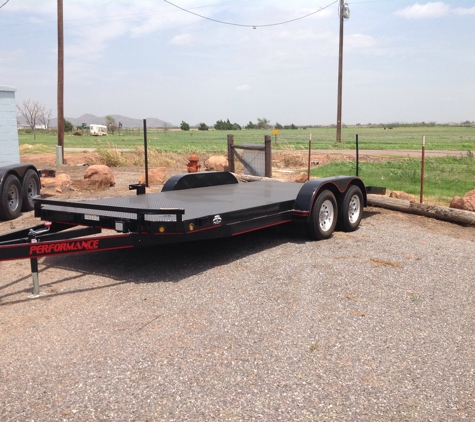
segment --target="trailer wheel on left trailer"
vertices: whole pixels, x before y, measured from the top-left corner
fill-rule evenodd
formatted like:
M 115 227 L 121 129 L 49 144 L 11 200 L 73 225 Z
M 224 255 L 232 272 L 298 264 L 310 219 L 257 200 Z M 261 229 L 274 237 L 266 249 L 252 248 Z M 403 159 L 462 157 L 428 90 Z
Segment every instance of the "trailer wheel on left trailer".
M 2 189 L 0 193 L 0 219 L 7 220 L 11 220 L 16 218 L 20 215 L 22 206 L 22 188 L 19 180 L 15 175 L 9 174 L 6 178 L 3 184 Z
M 36 171 L 30 168 L 26 173 L 23 179 L 22 190 L 23 203 L 22 210 L 25 211 L 30 211 L 34 209 L 34 204 L 33 197 L 40 195 L 40 181 L 38 175 Z

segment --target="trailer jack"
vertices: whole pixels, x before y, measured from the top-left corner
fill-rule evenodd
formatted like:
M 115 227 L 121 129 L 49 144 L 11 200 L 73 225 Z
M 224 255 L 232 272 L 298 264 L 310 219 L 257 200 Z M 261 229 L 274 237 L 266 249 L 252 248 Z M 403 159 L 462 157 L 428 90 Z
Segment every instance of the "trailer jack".
M 39 286 L 38 263 L 38 258 L 30 258 L 31 273 L 33 280 L 33 290 L 32 295 L 28 298 L 38 298 L 40 295 Z M 28 234 L 28 238 L 31 243 L 38 243 L 37 236 L 48 232 L 52 224 L 51 222 L 45 222 L 44 227 L 37 230 L 30 229 Z

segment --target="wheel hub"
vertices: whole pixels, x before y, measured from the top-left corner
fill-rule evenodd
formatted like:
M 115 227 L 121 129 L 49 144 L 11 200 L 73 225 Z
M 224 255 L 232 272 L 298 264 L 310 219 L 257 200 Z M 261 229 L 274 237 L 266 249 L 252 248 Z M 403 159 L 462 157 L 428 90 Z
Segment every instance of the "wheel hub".
M 357 195 L 353 195 L 349 203 L 348 216 L 350 223 L 354 223 L 357 221 L 361 211 L 360 201 L 358 196 Z
M 331 201 L 327 200 L 325 201 L 324 201 L 320 209 L 319 216 L 319 222 L 320 226 L 323 231 L 326 231 L 330 229 L 332 225 L 334 217 L 334 209 L 332 204 Z

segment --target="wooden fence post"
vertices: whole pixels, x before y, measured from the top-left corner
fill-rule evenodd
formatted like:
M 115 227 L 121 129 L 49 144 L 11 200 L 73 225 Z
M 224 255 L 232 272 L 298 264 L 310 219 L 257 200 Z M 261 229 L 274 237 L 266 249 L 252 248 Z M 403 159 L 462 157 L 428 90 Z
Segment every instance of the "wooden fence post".
M 272 176 L 272 162 L 271 141 L 271 135 L 265 135 L 265 177 L 271 178 Z
M 234 144 L 234 137 L 231 133 L 227 135 L 228 153 L 228 159 L 229 171 L 233 173 L 235 172 L 234 157 L 234 152 L 233 148 Z

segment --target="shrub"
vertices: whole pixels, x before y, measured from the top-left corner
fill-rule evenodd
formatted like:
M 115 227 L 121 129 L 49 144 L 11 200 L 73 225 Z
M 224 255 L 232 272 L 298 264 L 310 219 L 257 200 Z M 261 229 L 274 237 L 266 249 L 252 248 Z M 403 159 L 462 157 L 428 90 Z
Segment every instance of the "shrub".
M 123 154 L 123 152 L 118 149 L 115 145 L 108 141 L 106 144 L 98 147 L 96 151 L 98 158 L 98 162 L 109 167 L 116 167 L 125 166 L 127 163 L 126 159 Z

